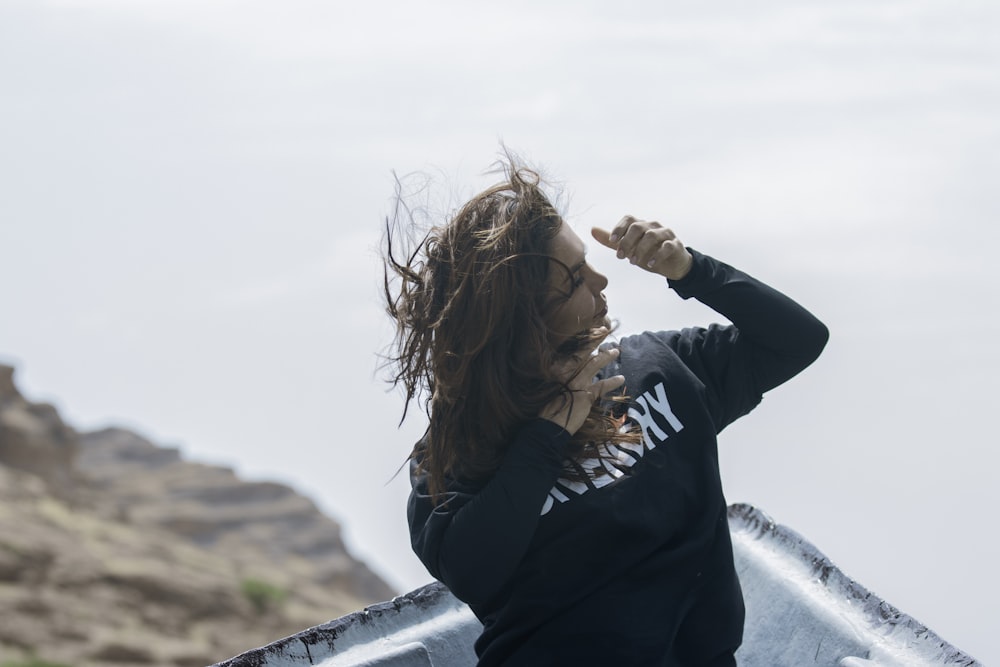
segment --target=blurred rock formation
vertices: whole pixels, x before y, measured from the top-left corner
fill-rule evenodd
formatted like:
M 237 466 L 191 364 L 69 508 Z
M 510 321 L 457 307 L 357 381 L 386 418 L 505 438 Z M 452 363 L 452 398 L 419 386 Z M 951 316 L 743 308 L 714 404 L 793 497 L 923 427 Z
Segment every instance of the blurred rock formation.
M 29 402 L 17 389 L 12 368 L 0 365 L 0 664 L 56 664 L 89 667 L 140 665 L 152 667 L 200 667 L 395 595 L 388 585 L 345 549 L 338 524 L 320 512 L 312 502 L 281 483 L 241 481 L 230 469 L 183 461 L 177 450 L 159 446 L 130 431 L 116 428 L 81 434 L 63 422 L 54 406 Z

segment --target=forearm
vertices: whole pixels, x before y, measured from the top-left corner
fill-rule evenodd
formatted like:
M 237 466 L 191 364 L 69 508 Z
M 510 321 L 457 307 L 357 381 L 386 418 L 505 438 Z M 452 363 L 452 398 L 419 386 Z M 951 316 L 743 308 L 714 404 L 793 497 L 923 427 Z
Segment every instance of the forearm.
M 731 320 L 739 330 L 740 337 L 749 349 L 750 362 L 761 392 L 771 389 L 797 374 L 816 359 L 825 345 L 829 335 L 826 326 L 804 308 L 788 297 L 743 272 L 689 248 L 695 260 L 690 271 L 683 279 L 668 283 L 683 298 L 695 298 Z
M 485 486 L 458 508 L 436 508 L 421 529 L 435 531 L 436 535 L 423 544 L 423 553 L 418 553 L 434 574 L 460 599 L 469 603 L 483 602 L 497 593 L 508 580 L 524 556 L 536 529 L 542 506 L 561 469 L 561 451 L 570 434 L 555 424 L 539 419 L 529 423 L 518 433 L 499 469 Z M 433 522 L 445 522 L 435 527 Z

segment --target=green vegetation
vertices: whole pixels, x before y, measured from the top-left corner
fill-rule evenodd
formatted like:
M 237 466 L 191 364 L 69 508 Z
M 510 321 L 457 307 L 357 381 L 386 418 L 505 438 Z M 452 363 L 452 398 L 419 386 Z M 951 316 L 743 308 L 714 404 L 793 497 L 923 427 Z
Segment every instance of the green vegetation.
M 70 667 L 72 666 L 61 663 L 52 662 L 32 657 L 27 659 L 16 661 L 6 661 L 0 664 L 0 667 Z
M 262 614 L 281 605 L 287 596 L 287 591 L 268 582 L 253 578 L 247 578 L 242 581 L 241 586 L 242 592 L 252 604 L 257 612 Z

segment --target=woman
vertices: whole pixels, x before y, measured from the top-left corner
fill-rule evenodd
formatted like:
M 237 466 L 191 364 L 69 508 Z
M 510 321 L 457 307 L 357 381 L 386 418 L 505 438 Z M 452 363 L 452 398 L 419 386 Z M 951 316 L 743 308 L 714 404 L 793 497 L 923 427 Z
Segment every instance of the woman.
M 759 403 L 762 394 L 798 373 L 818 356 L 828 339 L 826 327 L 795 302 L 739 271 L 686 247 L 661 224 L 625 216 L 612 230 L 593 229 L 597 242 L 646 272 L 666 278 L 667 285 L 684 299 L 694 297 L 730 319 L 734 325 L 639 334 L 608 343 L 606 279 L 587 262 L 582 241 L 563 221 L 540 188 L 537 174 L 510 160 L 501 183 L 474 197 L 445 225 L 433 229 L 412 252 L 398 255 L 398 231 L 390 226 L 386 251 L 386 299 L 398 331 L 393 352 L 394 382 L 405 386 L 408 403 L 422 394 L 430 424 L 410 456 L 412 492 L 407 506 L 412 546 L 430 573 L 470 606 L 485 627 L 475 646 L 480 665 L 732 665 L 742 638 L 744 607 L 735 570 L 717 458 L 716 433 Z M 660 299 L 655 281 L 648 282 L 651 305 Z

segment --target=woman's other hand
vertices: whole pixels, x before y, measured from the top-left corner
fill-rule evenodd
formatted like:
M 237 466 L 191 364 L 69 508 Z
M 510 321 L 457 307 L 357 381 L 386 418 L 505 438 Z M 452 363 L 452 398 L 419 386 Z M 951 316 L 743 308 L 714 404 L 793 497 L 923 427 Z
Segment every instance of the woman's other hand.
M 590 347 L 581 350 L 577 353 L 554 364 L 553 373 L 558 380 L 565 382 L 568 390 L 544 407 L 539 416 L 557 424 L 571 434 L 575 433 L 583 424 L 590 412 L 593 403 L 606 394 L 623 386 L 626 379 L 621 375 L 595 381 L 595 377 L 599 370 L 618 358 L 619 350 L 615 348 L 602 350 L 597 349 L 609 332 L 606 327 L 601 327 L 602 336 L 595 340 Z
M 678 280 L 686 276 L 693 262 L 692 256 L 672 230 L 655 221 L 644 221 L 627 214 L 610 232 L 598 227 L 592 228 L 592 236 L 602 245 L 616 251 L 618 259 L 627 259 L 634 265 L 672 280 Z

